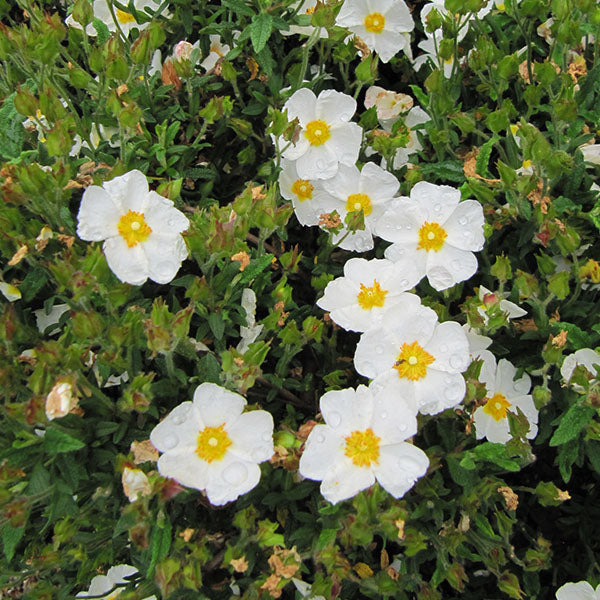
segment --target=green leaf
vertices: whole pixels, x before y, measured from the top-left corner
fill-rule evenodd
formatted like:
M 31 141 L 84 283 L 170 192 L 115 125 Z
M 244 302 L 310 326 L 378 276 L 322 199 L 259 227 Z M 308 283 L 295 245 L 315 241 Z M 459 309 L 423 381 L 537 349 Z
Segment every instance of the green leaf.
M 0 110 L 0 156 L 6 159 L 17 158 L 20 154 L 22 150 L 25 137 L 25 129 L 22 124 L 22 120 L 14 105 L 15 92 L 5 99 Z
M 6 523 L 2 529 L 2 538 L 4 555 L 9 563 L 12 560 L 16 547 L 22 538 L 25 530 L 25 525 L 16 528 L 12 527 L 10 523 Z
M 413 85 L 411 83 L 410 87 L 413 93 L 419 102 L 423 107 L 427 107 L 429 104 L 429 96 L 425 94 L 419 86 Z
M 430 174 L 434 174 L 442 180 L 452 181 L 457 183 L 461 183 L 465 181 L 465 177 L 463 169 L 463 163 L 460 161 L 441 161 L 436 163 L 419 165 L 422 173 L 426 175 Z
M 171 522 L 169 520 L 162 512 L 158 517 L 158 522 L 154 525 L 151 536 L 151 554 L 150 563 L 148 567 L 146 576 L 149 577 L 153 574 L 156 564 L 159 561 L 167 555 L 171 546 L 172 528 Z
M 221 340 L 224 334 L 225 324 L 221 314 L 213 312 L 209 315 L 208 320 L 209 325 L 212 332 L 216 340 Z
M 336 529 L 323 529 L 320 534 L 316 544 L 315 551 L 319 551 L 331 544 L 334 544 L 336 539 L 338 530 Z
M 250 27 L 250 36 L 255 53 L 259 53 L 264 48 L 271 34 L 273 21 L 272 16 L 268 13 L 260 13 L 253 18 Z
M 110 37 L 110 33 L 108 28 L 106 24 L 100 19 L 95 17 L 92 21 L 93 28 L 97 31 L 97 37 L 96 41 L 98 46 L 103 45 L 106 40 Z
M 549 442 L 550 446 L 558 446 L 566 443 L 578 436 L 580 433 L 589 422 L 596 411 L 592 407 L 579 404 L 575 404 L 564 414 L 557 429 Z
M 245 268 L 241 275 L 240 279 L 240 283 L 246 283 L 257 277 L 259 274 L 269 267 L 273 262 L 274 256 L 270 254 L 267 254 L 263 256 L 251 261 L 249 265 Z
M 56 455 L 62 453 L 75 451 L 85 447 L 85 443 L 63 430 L 56 427 L 57 426 L 50 425 L 46 430 L 44 438 L 44 446 L 47 452 L 52 455 Z
M 569 271 L 560 271 L 548 279 L 549 282 L 548 287 L 549 291 L 553 293 L 558 299 L 562 299 L 566 298 L 569 294 L 569 279 L 570 275 Z
M 491 153 L 493 146 L 496 142 L 498 140 L 497 136 L 493 136 L 493 137 L 482 145 L 477 156 L 476 163 L 476 171 L 480 176 L 487 177 L 489 176 L 488 166 Z
M 46 283 L 48 279 L 48 276 L 46 270 L 38 266 L 29 271 L 19 287 L 22 294 L 22 298 L 23 302 L 27 303 L 31 301 Z

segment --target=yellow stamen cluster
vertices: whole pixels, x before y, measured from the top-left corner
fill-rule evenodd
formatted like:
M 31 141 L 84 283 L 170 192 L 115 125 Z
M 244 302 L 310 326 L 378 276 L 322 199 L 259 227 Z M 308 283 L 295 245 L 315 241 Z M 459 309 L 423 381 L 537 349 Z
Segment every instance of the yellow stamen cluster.
M 118 21 L 122 24 L 131 23 L 131 22 L 135 22 L 135 20 L 134 16 L 129 13 L 126 12 L 119 9 L 116 9 L 116 16 Z
M 418 242 L 417 249 L 423 249 L 430 252 L 432 250 L 436 252 L 441 249 L 448 234 L 445 229 L 435 222 L 425 222 L 418 231 Z
M 364 22 L 365 28 L 368 32 L 373 33 L 380 34 L 385 26 L 385 18 L 382 14 L 377 12 L 373 12 L 364 17 Z
M 210 463 L 214 461 L 219 461 L 223 459 L 228 449 L 233 443 L 224 428 L 225 423 L 217 427 L 206 427 L 198 433 L 197 446 L 195 451 L 198 457 L 203 460 Z
M 398 373 L 399 377 L 408 379 L 412 381 L 416 381 L 425 377 L 427 373 L 427 367 L 436 360 L 431 354 L 425 351 L 416 341 L 410 344 L 403 343 L 401 350 L 393 367 Z
M 357 193 L 356 194 L 352 194 L 347 197 L 346 208 L 348 212 L 358 211 L 362 210 L 365 217 L 372 213 L 372 204 L 370 198 L 367 194 Z
M 152 231 L 146 222 L 143 213 L 141 213 L 130 210 L 121 217 L 117 225 L 117 229 L 119 233 L 124 239 L 130 248 L 136 246 L 138 243 L 146 241 Z
M 330 127 L 325 121 L 318 119 L 307 123 L 304 134 L 312 146 L 320 146 L 329 140 L 331 136 Z
M 374 279 L 372 287 L 367 287 L 361 283 L 360 286 L 361 291 L 358 293 L 357 298 L 359 306 L 365 310 L 370 310 L 374 307 L 383 307 L 385 302 L 385 296 L 387 295 L 388 291 L 381 288 L 378 281 Z
M 380 450 L 379 450 L 381 438 L 374 434 L 371 428 L 361 431 L 355 431 L 345 438 L 346 443 L 345 450 L 345 456 L 351 459 L 354 465 L 361 467 L 366 467 L 372 464 L 377 464 L 379 460 Z
M 292 193 L 297 197 L 300 202 L 312 199 L 312 195 L 314 188 L 312 184 L 307 180 L 297 179 L 293 184 L 291 188 Z
M 497 422 L 505 418 L 506 418 L 507 412 L 511 404 L 503 394 L 497 393 L 488 399 L 486 403 L 483 407 L 483 411 L 493 417 Z

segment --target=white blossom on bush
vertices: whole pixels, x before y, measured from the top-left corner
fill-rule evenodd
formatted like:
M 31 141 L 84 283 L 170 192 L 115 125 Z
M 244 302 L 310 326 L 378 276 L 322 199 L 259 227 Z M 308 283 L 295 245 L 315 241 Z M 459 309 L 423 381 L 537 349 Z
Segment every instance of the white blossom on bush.
M 386 310 L 402 300 L 402 293 L 413 287 L 421 277 L 413 263 L 405 263 L 402 267 L 385 259 L 374 259 L 352 258 L 344 263 L 344 276 L 329 282 L 317 304 L 322 309 L 330 312 L 331 319 L 346 330 L 363 332 L 379 324 Z
M 556 592 L 556 600 L 600 600 L 600 585 L 597 586 L 595 591 L 591 584 L 585 581 L 581 581 L 576 583 L 567 583 L 562 586 Z
M 132 575 L 135 575 L 139 571 L 134 567 L 129 565 L 121 564 L 110 568 L 106 575 L 98 575 L 93 578 L 87 591 L 78 593 L 76 598 L 88 598 L 93 597 L 97 600 L 113 600 L 122 592 L 124 588 L 114 586 L 124 586 Z M 145 600 L 156 600 L 155 595 L 145 598 Z
M 290 160 L 295 160 L 297 173 L 300 178 L 306 180 L 331 178 L 337 173 L 339 164 L 353 166 L 358 158 L 362 139 L 362 128 L 357 124 L 350 121 L 356 110 L 357 103 L 351 96 L 330 89 L 322 91 L 317 98 L 309 88 L 301 88 L 292 95 L 284 105 L 289 121 L 298 118 L 300 129 L 297 141 L 291 143 L 287 142 L 281 137 L 278 142 L 279 148 L 284 149 L 283 157 Z
M 564 358 L 560 371 L 563 378 L 568 383 L 576 367 L 581 365 L 585 367 L 592 376 L 596 376 L 595 364 L 600 367 L 600 353 L 597 352 L 589 348 L 582 348 Z
M 414 101 L 412 97 L 406 94 L 393 92 L 378 86 L 370 86 L 365 93 L 364 106 L 368 109 L 375 106 L 378 119 L 382 125 L 390 121 L 392 125 L 401 114 L 407 112 L 413 107 Z
M 376 227 L 375 232 L 384 239 L 394 243 L 385 250 L 385 257 L 393 261 L 413 259 L 434 289 L 443 290 L 471 277 L 477 271 L 477 260 L 473 252 L 482 250 L 485 240 L 483 232 L 484 217 L 481 204 L 474 200 L 460 201 L 460 191 L 450 186 L 441 186 L 422 181 L 412 188 L 410 196 L 394 199 Z
M 136 169 L 103 183 L 102 187 L 93 185 L 87 188 L 83 195 L 79 211 L 77 233 L 81 239 L 89 241 L 104 241 L 103 248 L 109 267 L 121 281 L 135 285 L 142 285 L 148 277 L 158 283 L 165 284 L 173 279 L 188 254 L 187 248 L 181 234 L 189 225 L 188 219 L 174 206 L 172 201 L 149 189 L 145 175 Z
M 226 55 L 230 51 L 230 47 L 226 44 L 222 44 L 219 34 L 212 34 L 209 36 L 210 44 L 209 53 L 205 59 L 200 64 L 201 67 L 208 71 L 214 68 L 218 60 Z
M 435 414 L 460 403 L 465 393 L 465 381 L 461 374 L 470 363 L 469 345 L 466 335 L 458 323 L 451 321 L 440 323 L 434 310 L 421 304 L 420 298 L 414 294 L 404 292 L 397 303 L 384 313 L 379 325 L 362 334 L 357 346 L 354 360 L 355 368 L 360 374 L 372 379 L 377 389 L 388 388 L 390 392 L 412 403 L 415 409 L 425 414 Z
M 478 308 L 478 312 L 482 317 L 486 326 L 489 321 L 489 318 L 485 309 L 487 303 L 499 302 L 499 307 L 505 314 L 508 320 L 519 318 L 527 314 L 527 311 L 514 303 L 505 299 L 508 293 L 499 294 L 498 292 L 493 292 L 485 287 L 480 285 L 478 295 L 479 299 L 482 303 L 480 308 Z
M 403 50 L 410 54 L 410 33 L 414 28 L 414 23 L 409 9 L 403 0 L 345 0 L 336 19 L 336 24 L 345 27 L 362 39 L 369 49 L 377 53 L 381 61 L 386 63 L 399 52 Z
M 290 7 L 296 9 L 297 7 L 297 15 L 312 15 L 317 5 L 317 0 L 301 0 Z M 313 34 L 315 30 L 315 27 L 311 25 L 304 26 L 296 25 L 290 25 L 289 30 L 281 30 L 280 33 L 285 36 L 290 35 L 294 35 L 296 34 L 309 36 Z M 323 39 L 328 38 L 328 32 L 326 28 L 321 27 L 318 36 Z
M 526 417 L 530 426 L 526 436 L 529 440 L 535 438 L 537 434 L 538 412 L 530 395 L 531 381 L 529 375 L 523 374 L 518 380 L 514 379 L 517 371 L 516 367 L 506 359 L 501 359 L 497 364 L 494 357 L 484 359 L 479 378 L 485 385 L 487 392 L 484 405 L 477 408 L 473 414 L 476 435 L 477 439 L 487 438 L 489 442 L 504 443 L 511 439 L 508 417 L 509 412 L 516 413 L 519 408 Z
M 417 432 L 416 414 L 408 404 L 398 400 L 397 396 L 382 391 L 376 394 L 371 389 L 361 385 L 356 389 L 347 389 L 328 392 L 321 397 L 320 408 L 325 424 L 315 426 L 308 437 L 299 464 L 299 472 L 304 477 L 322 482 L 320 488 L 321 493 L 329 502 L 336 503 L 351 497 L 374 484 L 376 480 L 387 491 L 396 498 L 403 496 L 414 484 L 415 480 L 425 474 L 430 461 L 422 450 L 405 441 Z
M 193 402 L 185 401 L 173 409 L 151 432 L 150 441 L 162 453 L 157 464 L 160 475 L 172 478 L 185 486 L 205 491 L 210 502 L 215 505 L 222 505 L 234 500 L 254 488 L 259 483 L 261 472 L 258 464 L 269 459 L 273 453 L 273 420 L 271 414 L 262 410 L 242 412 L 247 402 L 242 396 L 212 383 L 203 383 L 195 389 Z

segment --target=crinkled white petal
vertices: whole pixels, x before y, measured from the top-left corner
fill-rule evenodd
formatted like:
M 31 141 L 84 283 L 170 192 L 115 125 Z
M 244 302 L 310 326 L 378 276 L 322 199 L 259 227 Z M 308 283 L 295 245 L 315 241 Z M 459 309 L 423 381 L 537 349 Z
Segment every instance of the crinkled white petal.
M 335 468 L 326 475 L 321 484 L 320 490 L 325 499 L 334 504 L 338 502 L 352 497 L 361 491 L 369 487 L 375 483 L 375 477 L 372 470 L 368 467 L 361 467 L 355 466 L 349 459 L 345 458 L 341 463 L 337 463 Z
M 482 205 L 478 202 L 474 200 L 466 200 L 459 203 L 454 211 L 445 222 L 443 226 L 448 235 L 446 243 L 462 250 L 471 251 L 478 251 L 483 248 L 485 241 L 483 232 L 484 218 Z
M 257 410 L 241 414 L 231 425 L 226 425 L 226 430 L 232 442 L 229 451 L 238 456 L 248 461 L 259 463 L 269 459 L 273 454 L 273 418 L 269 412 L 262 410 Z
M 199 432 L 206 426 L 202 420 L 199 412 L 194 409 L 192 402 L 186 401 L 177 406 L 160 422 L 155 426 L 150 435 L 150 440 L 155 448 L 161 452 L 168 452 L 181 449 L 185 452 L 193 452 L 197 446 L 197 440 Z
M 303 179 L 328 179 L 332 177 L 337 173 L 339 161 L 335 151 L 328 142 L 320 146 L 313 146 L 309 145 L 304 153 L 296 159 L 296 167 L 299 177 Z
M 341 123 L 331 128 L 331 136 L 325 145 L 331 148 L 339 162 L 345 165 L 350 166 L 354 165 L 358 158 L 362 141 L 363 130 L 358 124 L 351 122 L 347 123 Z
M 497 421 L 493 416 L 485 412 L 482 407 L 478 407 L 473 414 L 476 438 L 481 440 L 484 436 L 488 441 L 495 443 L 506 443 L 511 439 L 509 423 L 506 417 Z
M 593 375 L 597 374 L 594 365 L 600 365 L 600 354 L 589 348 L 583 348 L 578 350 L 574 353 L 565 357 L 561 367 L 561 375 L 567 382 L 570 378 L 577 365 L 582 365 Z
M 435 360 L 431 365 L 431 368 L 452 373 L 463 372 L 467 367 L 470 362 L 469 345 L 467 338 L 462 328 L 458 323 L 451 321 L 447 321 L 438 325 L 435 329 L 432 337 L 424 348 L 428 352 L 434 356 Z
M 299 473 L 306 478 L 319 481 L 324 479 L 327 474 L 331 471 L 335 464 L 343 460 L 345 445 L 345 440 L 340 434 L 327 425 L 316 425 L 310 433 L 303 450 L 299 463 Z
M 329 89 L 321 92 L 316 100 L 315 111 L 316 118 L 324 121 L 329 124 L 333 124 L 337 121 L 348 121 L 352 118 L 356 111 L 357 105 L 356 101 L 352 96 Z
M 416 480 L 425 474 L 429 465 L 429 460 L 427 456 L 422 450 L 407 442 L 402 442 L 397 444 L 381 447 L 379 462 L 372 467 L 378 482 L 389 493 L 396 498 L 402 497 L 414 484 Z
M 531 385 L 531 380 L 528 374 L 524 373 L 518 380 L 514 380 L 517 370 L 512 363 L 505 359 L 501 359 L 498 363 L 495 384 L 494 393 L 501 393 L 508 399 L 517 396 L 526 394 L 530 391 Z
M 230 427 L 239 418 L 246 404 L 245 398 L 239 394 L 230 391 L 216 384 L 205 382 L 198 386 L 195 390 L 193 400 L 195 409 L 199 411 L 200 417 L 205 425 L 209 427 L 217 427 L 226 422 Z
M 103 248 L 107 262 L 110 268 L 120 281 L 134 285 L 140 285 L 144 283 L 148 277 L 149 271 L 148 261 L 142 245 L 138 243 L 134 247 L 129 247 L 123 238 L 119 235 L 106 239 L 103 245 Z
M 145 221 L 149 225 L 153 232 L 168 234 L 178 234 L 186 230 L 189 226 L 189 221 L 182 212 L 175 208 L 172 201 L 162 196 L 154 191 L 150 191 L 146 200 L 147 204 L 144 214 Z
M 181 266 L 182 261 L 187 257 L 188 251 L 184 239 L 178 234 L 158 234 L 153 232 L 146 241 L 140 244 L 146 257 L 148 268 L 148 277 L 159 284 L 165 284 L 170 282 L 174 278 Z
M 149 190 L 147 180 L 144 174 L 138 170 L 133 170 L 103 183 L 103 187 L 110 195 L 115 203 L 119 203 L 122 208 L 123 214 L 130 210 L 137 212 L 144 212 L 149 198 L 148 192 Z
M 439 291 L 449 288 L 459 282 L 469 279 L 477 270 L 477 259 L 472 252 L 458 249 L 445 242 L 443 246 L 438 252 L 432 250 L 427 252 L 427 256 L 426 275 L 431 286 L 435 289 Z M 425 252 L 423 249 L 417 252 Z
M 397 444 L 402 442 L 416 434 L 417 430 L 416 410 L 414 404 L 410 398 L 405 398 L 397 394 L 393 389 L 370 386 L 373 391 L 375 399 L 372 421 L 372 429 L 375 434 L 380 437 L 382 445 Z
M 209 500 L 213 505 L 222 505 L 235 500 L 255 487 L 259 482 L 261 474 L 260 468 L 256 462 L 245 461 L 240 459 L 231 453 L 227 453 L 222 460 L 208 464 L 208 481 L 206 485 L 206 493 Z
M 301 88 L 294 93 L 286 102 L 283 108 L 287 110 L 288 120 L 292 121 L 294 118 L 298 118 L 301 126 L 304 127 L 310 122 L 316 119 L 316 110 L 317 98 L 312 90 L 305 88 Z
M 381 200 L 390 201 L 398 191 L 400 184 L 396 177 L 373 162 L 368 162 L 363 167 L 360 173 L 359 184 L 359 192 L 366 193 L 370 196 L 372 200 Z
M 593 587 L 585 581 L 574 583 L 567 583 L 560 587 L 556 592 L 556 600 L 600 600 L 600 586 L 597 587 L 595 592 Z
M 460 191 L 450 186 L 433 184 L 423 181 L 419 181 L 412 189 L 410 193 L 410 197 L 420 203 L 422 213 L 425 221 L 438 223 L 442 226 L 456 208 L 460 200 Z
M 171 451 L 161 455 L 157 462 L 158 471 L 163 477 L 172 478 L 182 485 L 199 490 L 204 490 L 209 482 L 208 471 L 209 463 L 197 457 L 193 451 L 182 449 L 181 450 Z
M 327 392 L 320 398 L 320 409 L 326 424 L 337 434 L 341 436 L 346 436 L 357 430 L 363 430 L 369 427 L 372 418 L 374 401 L 372 393 L 366 386 L 360 385 L 356 390 L 349 388 Z
M 117 198 L 113 198 L 109 192 L 102 188 L 94 185 L 87 188 L 82 197 L 77 219 L 78 219 L 77 234 L 81 239 L 88 241 L 100 241 L 110 237 L 118 235 L 117 225 L 123 213 L 120 200 Z

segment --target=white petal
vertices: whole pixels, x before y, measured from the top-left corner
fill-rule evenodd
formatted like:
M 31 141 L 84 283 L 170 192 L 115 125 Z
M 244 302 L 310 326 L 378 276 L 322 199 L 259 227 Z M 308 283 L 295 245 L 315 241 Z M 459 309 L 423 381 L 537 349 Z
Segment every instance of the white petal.
M 299 120 L 301 126 L 304 127 L 311 121 L 315 120 L 317 99 L 314 93 L 309 88 L 301 88 L 294 93 L 286 102 L 284 105 L 284 110 L 287 109 L 288 117 L 290 121 L 297 117 Z
M 316 425 L 310 433 L 305 445 L 299 464 L 299 473 L 304 477 L 314 480 L 323 480 L 327 474 L 333 468 L 335 464 L 343 460 L 344 455 L 345 443 L 344 438 L 327 425 Z
M 175 208 L 172 201 L 164 197 L 153 191 L 148 193 L 147 206 L 144 213 L 145 220 L 153 232 L 162 233 L 178 234 L 186 230 L 189 226 L 189 221 L 182 212 Z
M 391 387 L 378 389 L 378 386 L 372 386 L 375 391 L 375 404 L 372 421 L 372 428 L 374 433 L 381 438 L 381 445 L 399 444 L 417 433 L 416 411 L 414 404 L 410 398 L 403 398 L 397 395 Z
M 345 214 L 345 206 L 348 195 L 359 192 L 360 172 L 354 164 L 349 166 L 341 164 L 333 177 L 322 182 L 322 186 L 326 193 L 340 201 L 341 201 L 339 212 L 343 209 Z
M 410 11 L 404 2 L 396 1 L 398 2 L 392 2 L 385 14 L 385 29 L 387 30 L 399 32 L 411 32 L 414 28 L 414 23 Z M 373 0 L 371 0 L 371 5 L 373 6 Z
M 492 396 L 496 391 L 496 377 L 497 365 L 496 360 L 493 354 L 489 353 L 482 356 L 483 363 L 481 369 L 479 377 L 479 381 L 485 385 L 489 395 Z
M 90 585 L 87 591 L 83 592 L 79 592 L 75 597 L 82 598 L 87 598 L 91 596 L 93 597 L 110 592 L 114 585 L 108 577 L 104 575 L 99 575 L 92 578 Z
M 262 410 L 257 410 L 242 414 L 234 423 L 225 427 L 233 444 L 228 451 L 250 462 L 259 463 L 269 459 L 273 454 L 273 418 L 269 412 Z
M 474 200 L 466 200 L 459 203 L 456 209 L 443 225 L 444 228 L 448 235 L 446 243 L 463 250 L 472 251 L 479 251 L 483 248 L 485 241 L 483 230 L 484 220 L 483 209 L 480 203 Z
M 196 448 L 198 434 L 205 426 L 198 412 L 193 409 L 193 404 L 189 401 L 185 401 L 177 406 L 160 422 L 155 426 L 150 435 L 150 440 L 153 446 L 161 452 L 167 452 L 182 449 L 187 452 L 192 451 Z
M 483 406 L 476 409 L 473 415 L 475 430 L 477 439 L 481 439 L 484 437 L 489 441 L 495 443 L 507 443 L 511 438 L 509 425 L 507 417 L 497 421 L 483 410 Z
M 215 427 L 219 426 L 225 423 L 230 426 L 239 418 L 246 404 L 246 400 L 239 394 L 230 391 L 213 383 L 203 383 L 197 387 L 194 393 L 194 406 L 199 412 L 201 418 L 206 426 Z
M 467 367 L 470 361 L 468 340 L 462 328 L 458 323 L 452 321 L 448 321 L 438 325 L 435 329 L 432 337 L 424 349 L 435 357 L 435 361 L 431 364 L 431 368 L 452 373 L 463 372 Z
M 158 460 L 157 467 L 160 474 L 164 477 L 168 477 L 174 479 L 184 486 L 200 490 L 204 490 L 208 482 L 208 471 L 209 463 L 199 458 L 193 452 L 181 452 L 178 451 L 162 454 Z
M 383 216 L 378 222 L 375 228 L 376 234 L 385 240 L 406 245 L 415 250 L 418 243 L 418 231 L 425 221 L 420 204 L 414 200 L 403 197 L 393 201 Z
M 363 167 L 360 174 L 359 191 L 363 193 L 367 193 L 372 199 L 383 199 L 388 200 L 394 197 L 398 190 L 400 185 L 396 177 L 372 162 L 368 162 Z
M 125 213 L 129 210 L 139 212 L 144 212 L 147 204 L 148 194 L 148 184 L 145 175 L 138 170 L 132 170 L 109 181 L 103 182 L 103 188 L 112 196 L 114 201 L 120 203 Z
M 113 272 L 121 281 L 134 285 L 142 285 L 146 280 L 148 276 L 148 262 L 141 243 L 130 248 L 121 236 L 117 235 L 106 240 L 103 245 L 103 248 L 108 265 Z
M 392 369 L 400 351 L 400 346 L 392 336 L 388 336 L 385 329 L 380 326 L 379 327 L 366 331 L 361 337 L 357 345 L 354 358 L 354 365 L 357 372 L 362 375 L 369 378 L 374 378 Z
M 126 578 L 137 573 L 138 571 L 135 567 L 128 565 L 122 564 L 110 568 L 107 572 L 107 577 L 115 584 L 122 584 L 127 582 Z
M 422 124 L 431 120 L 431 117 L 420 107 L 414 106 L 409 112 L 405 120 L 406 127 L 412 128 L 418 125 Z
M 348 28 L 358 24 L 362 24 L 364 21 L 364 17 L 370 12 L 364 0 L 347 1 L 342 4 L 342 7 L 337 16 L 335 23 L 340 26 Z
M 525 372 L 519 380 L 514 380 L 517 370 L 515 366 L 506 359 L 501 359 L 498 363 L 494 392 L 504 394 L 509 401 L 511 397 L 527 394 L 530 390 L 531 386 L 531 379 Z
M 366 489 L 375 483 L 375 477 L 371 469 L 367 467 L 356 467 L 347 457 L 342 464 L 338 464 L 335 469 L 327 474 L 320 487 L 321 494 L 330 502 L 334 504 L 338 502 L 354 496 L 360 491 Z
M 477 270 L 477 259 L 472 252 L 461 250 L 446 243 L 439 252 L 429 251 L 427 255 L 426 275 L 431 286 L 435 289 L 439 291 L 449 288 L 459 282 L 469 279 Z
M 428 368 L 427 375 L 422 379 L 415 382 L 415 394 L 420 413 L 433 415 L 458 405 L 464 398 L 466 387 L 465 381 L 461 374 L 453 373 L 447 373 Z
M 507 300 L 500 300 L 499 307 L 506 313 L 508 318 L 511 319 L 518 318 L 527 314 L 527 311 L 523 309 L 519 306 Z
M 208 471 L 209 480 L 206 486 L 206 491 L 209 501 L 214 505 L 222 505 L 237 499 L 241 495 L 246 493 L 255 487 L 260 480 L 261 472 L 260 467 L 254 462 L 244 461 L 229 452 L 221 461 L 216 461 L 210 464 Z
M 565 358 L 561 367 L 561 374 L 564 379 L 568 381 L 577 365 L 583 365 L 591 374 L 595 375 L 596 371 L 594 365 L 600 365 L 600 354 L 589 348 L 582 348 Z
M 585 581 L 574 583 L 567 583 L 557 590 L 556 595 L 556 600 L 598 600 L 598 595 L 594 591 L 593 587 Z
M 450 186 L 432 184 L 424 181 L 419 181 L 412 189 L 410 193 L 410 198 L 420 203 L 422 212 L 426 221 L 438 223 L 442 225 L 454 211 L 460 200 L 460 191 Z
M 294 144 L 287 141 L 282 137 L 279 138 L 279 149 L 285 149 L 282 153 L 283 157 L 291 161 L 295 161 L 306 153 L 311 146 L 310 145 L 306 137 L 300 132 L 300 137 Z
M 341 390 L 328 391 L 320 398 L 320 409 L 326 424 L 338 435 L 345 437 L 354 431 L 367 429 L 371 424 L 374 400 L 371 392 L 366 386 L 360 385 L 356 390 L 349 388 Z
M 388 30 L 386 21 L 386 27 L 380 34 L 367 34 L 367 38 L 365 41 L 368 47 L 372 47 L 379 56 L 382 62 L 386 63 L 405 47 L 405 38 L 398 32 Z
M 82 197 L 77 219 L 78 217 L 77 235 L 82 239 L 88 241 L 100 241 L 110 237 L 118 235 L 117 225 L 123 213 L 117 201 L 105 190 L 98 186 L 90 186 L 85 191 Z
M 352 122 L 336 125 L 331 128 L 331 137 L 326 144 L 331 147 L 335 153 L 337 160 L 343 164 L 349 166 L 353 166 L 357 161 L 362 141 L 363 130 L 358 124 Z
M 321 92 L 316 101 L 315 114 L 317 119 L 323 119 L 328 125 L 338 121 L 349 121 L 356 111 L 357 105 L 356 100 L 349 95 L 329 89 Z
M 374 242 L 372 234 L 369 230 L 358 230 L 350 233 L 343 239 L 348 230 L 344 229 L 338 234 L 333 236 L 332 243 L 345 250 L 357 252 L 365 252 L 371 250 L 374 246 Z
M 332 177 L 337 173 L 338 167 L 338 159 L 335 152 L 330 146 L 329 142 L 319 146 L 309 146 L 305 153 L 296 160 L 296 167 L 299 177 L 303 179 L 328 179 Z
M 180 234 L 156 234 L 153 232 L 146 241 L 141 244 L 146 257 L 148 268 L 148 276 L 154 281 L 160 284 L 165 284 L 170 282 L 174 278 L 181 266 L 182 260 L 186 258 L 188 254 L 187 248 L 184 240 Z
M 521 410 L 526 417 L 530 424 L 530 429 L 526 437 L 529 439 L 533 439 L 537 434 L 538 412 L 536 408 L 531 395 L 522 396 L 510 398 L 511 406 L 509 410 L 512 412 L 517 413 L 517 408 Z
M 379 463 L 372 467 L 378 482 L 395 498 L 400 498 L 414 485 L 415 481 L 426 473 L 429 465 L 429 460 L 426 454 L 420 449 L 407 442 L 381 447 Z
M 383 328 L 388 330 L 388 335 L 394 339 L 399 347 L 404 343 L 412 343 L 416 341 L 423 347 L 429 342 L 438 323 L 437 314 L 430 308 L 421 304 L 420 299 L 416 294 L 404 293 L 397 304 L 390 308 L 384 315 L 382 321 Z

